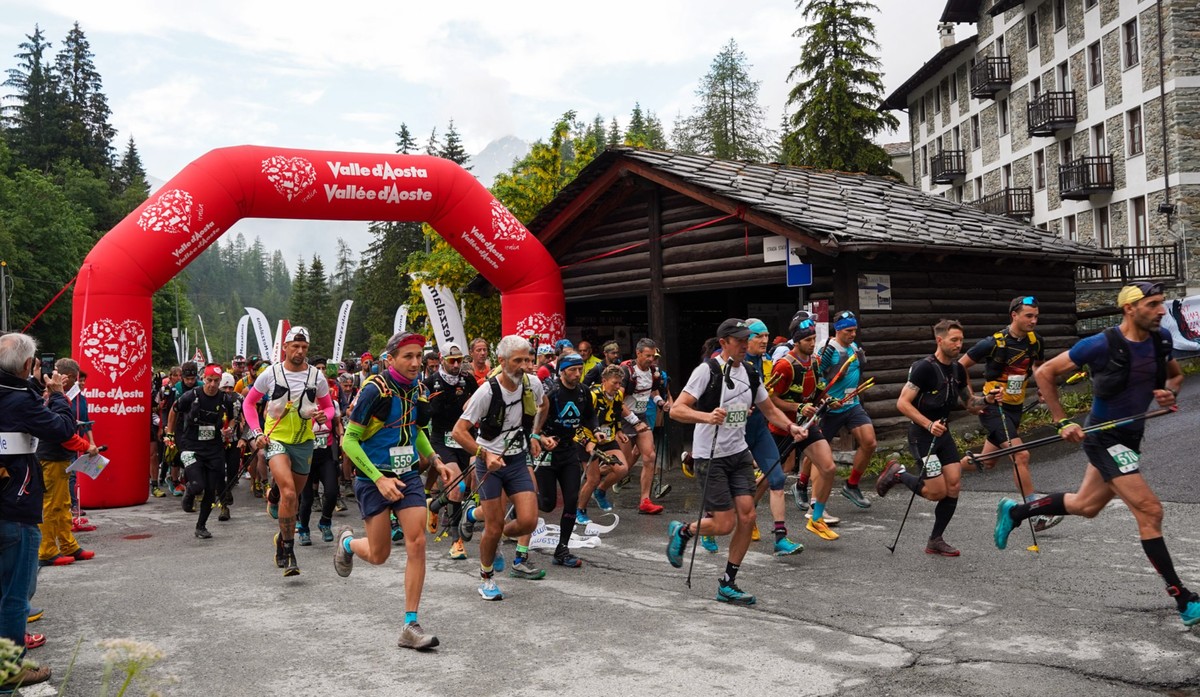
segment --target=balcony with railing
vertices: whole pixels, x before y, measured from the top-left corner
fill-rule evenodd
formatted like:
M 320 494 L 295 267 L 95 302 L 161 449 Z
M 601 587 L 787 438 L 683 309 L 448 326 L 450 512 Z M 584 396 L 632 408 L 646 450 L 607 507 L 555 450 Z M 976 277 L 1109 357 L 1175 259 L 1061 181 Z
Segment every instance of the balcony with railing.
M 1074 91 L 1055 91 L 1045 92 L 1034 98 L 1027 106 L 1027 114 L 1028 132 L 1030 136 L 1053 136 L 1057 131 L 1074 126 L 1077 122 L 1076 99 Z
M 944 150 L 930 158 L 930 167 L 932 182 L 938 184 L 949 184 L 966 177 L 965 150 Z
M 971 69 L 969 76 L 970 93 L 972 97 L 980 99 L 992 99 L 996 93 L 1009 88 L 1012 82 L 1011 73 L 1011 62 L 1009 56 L 980 58 Z
M 1059 165 L 1059 186 L 1061 199 L 1082 200 L 1096 194 L 1113 192 L 1114 186 L 1113 159 L 1110 154 L 1100 156 L 1087 156 L 1079 158 L 1066 165 Z
M 1017 218 L 1029 218 L 1033 212 L 1033 195 L 1031 187 L 1022 187 L 1014 188 L 1010 187 L 984 196 L 972 203 L 987 213 Z
M 1170 284 L 1182 283 L 1182 252 L 1178 243 L 1167 244 L 1112 247 L 1107 249 L 1117 257 L 1113 265 L 1092 268 L 1081 266 L 1076 268 L 1076 281 L 1078 285 L 1085 285 L 1090 288 L 1100 289 L 1106 286 L 1116 288 L 1133 280 L 1159 282 Z

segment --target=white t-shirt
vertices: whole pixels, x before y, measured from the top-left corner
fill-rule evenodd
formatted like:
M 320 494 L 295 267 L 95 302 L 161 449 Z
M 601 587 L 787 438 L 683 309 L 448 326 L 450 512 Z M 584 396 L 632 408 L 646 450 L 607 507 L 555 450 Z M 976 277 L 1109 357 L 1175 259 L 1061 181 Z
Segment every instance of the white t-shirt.
M 777 362 L 783 359 L 784 355 L 789 352 L 794 345 L 790 342 L 784 342 L 773 350 L 770 355 L 772 362 Z
M 312 418 L 318 408 L 316 402 L 330 394 L 328 383 L 322 374 L 311 366 L 307 370 L 293 372 L 287 369 L 286 364 L 276 364 L 261 373 L 254 382 L 253 388 L 266 395 L 268 399 L 265 409 L 266 422 L 263 426 L 264 431 L 271 434 L 271 438 L 282 442 L 301 443 L 312 439 Z M 272 399 L 279 372 L 282 373 L 289 392 L 278 399 Z M 309 375 L 315 372 L 313 377 L 316 399 L 312 402 L 303 397 L 305 388 L 310 384 Z
M 733 384 L 732 388 L 722 379 L 720 405 L 728 411 L 725 422 L 720 427 L 705 423 L 695 424 L 693 440 L 693 457 L 701 459 L 718 458 L 734 455 L 746 450 L 745 431 L 747 418 L 752 404 L 760 404 L 769 400 L 768 393 L 760 382 L 752 401 L 749 378 L 744 362 L 737 362 L 730 370 L 729 377 Z M 711 371 L 707 363 L 702 363 L 693 370 L 683 390 L 698 400 L 709 383 Z M 724 370 L 724 362 L 721 357 L 716 357 L 718 363 Z M 715 451 L 710 451 L 713 447 L 714 428 L 716 431 Z
M 653 376 L 651 370 L 641 370 L 635 362 L 630 366 L 633 380 L 626 395 L 624 402 L 626 407 L 632 412 L 640 416 L 647 412 L 649 402 L 652 398 Z
M 510 392 L 500 383 L 502 400 L 505 406 L 501 432 L 495 439 L 486 439 L 479 435 L 477 442 L 486 450 L 495 454 L 509 455 L 525 452 L 525 439 L 519 435 L 513 437 L 520 432 L 523 413 L 522 396 L 522 386 L 518 384 L 517 389 Z M 466 404 L 460 419 L 476 424 L 487 414 L 492 398 L 491 382 L 485 380 L 473 394 Z M 529 388 L 533 393 L 535 404 L 540 405 L 544 395 L 542 383 L 533 376 L 529 376 Z M 511 440 L 506 453 L 503 445 Z

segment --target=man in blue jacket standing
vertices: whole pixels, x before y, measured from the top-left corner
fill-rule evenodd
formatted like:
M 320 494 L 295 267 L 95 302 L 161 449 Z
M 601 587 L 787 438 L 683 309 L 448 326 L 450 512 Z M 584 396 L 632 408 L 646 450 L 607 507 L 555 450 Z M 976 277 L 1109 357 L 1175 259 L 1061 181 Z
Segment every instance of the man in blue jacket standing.
M 75 436 L 75 420 L 69 403 L 63 393 L 62 380 L 56 373 L 43 379 L 48 398 L 44 400 L 42 394 L 43 385 L 29 379 L 35 365 L 36 343 L 33 338 L 17 332 L 0 336 L 0 590 L 0 636 L 24 648 L 26 626 L 30 608 L 29 600 L 35 587 L 44 491 L 42 472 L 35 453 L 39 439 L 61 444 Z M 0 686 L 0 690 L 43 682 L 49 679 L 51 672 L 47 666 L 29 666 Z

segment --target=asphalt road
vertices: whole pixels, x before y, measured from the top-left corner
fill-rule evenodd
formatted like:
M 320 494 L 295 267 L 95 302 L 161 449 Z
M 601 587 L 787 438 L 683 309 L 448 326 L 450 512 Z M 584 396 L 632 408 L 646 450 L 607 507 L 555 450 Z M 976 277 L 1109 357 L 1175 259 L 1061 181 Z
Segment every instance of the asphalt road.
M 1073 518 L 1039 536 L 1040 553 L 1027 552 L 1028 530 L 1016 531 L 1006 552 L 991 543 L 996 501 L 1012 484 L 1006 472 L 966 476 L 963 497 L 945 538 L 964 552 L 957 560 L 923 554 L 934 505 L 917 500 L 895 554 L 887 552 L 909 498 L 902 488 L 862 512 L 835 494 L 830 510 L 842 518 L 840 541 L 824 542 L 802 529 L 803 518 L 790 507 L 788 525 L 808 549 L 798 556 L 774 558 L 766 541 L 752 545 L 738 579 L 760 601 L 754 608 L 729 607 L 711 600 L 725 557 L 698 552 L 692 590 L 664 558 L 667 522 L 695 516 L 698 486 L 675 472 L 664 516 L 637 516 L 633 491 L 616 495 L 620 523 L 598 548 L 579 552 L 587 564 L 581 571 L 550 567 L 548 555 L 534 553 L 550 574 L 536 583 L 501 577 L 505 601 L 485 604 L 477 596 L 476 544 L 469 545 L 470 562 L 446 559 L 447 542 L 433 543 L 420 621 L 443 642 L 436 652 L 420 654 L 394 647 L 403 617 L 403 548 L 380 568 L 359 562 L 348 580 L 334 575 L 331 543 L 298 549 L 302 575 L 286 580 L 272 562 L 273 522 L 242 487 L 231 523 L 210 522 L 214 540 L 193 539 L 193 522 L 172 497 L 125 509 L 90 512 L 100 529 L 80 537 L 97 559 L 42 571 L 35 605 L 46 608 L 46 618 L 30 627 L 49 636 L 49 643 L 31 654 L 55 669 L 53 682 L 24 691 L 29 695 L 56 695 L 78 639 L 83 640 L 64 695 L 100 695 L 103 638 L 128 637 L 152 643 L 167 653 L 151 677 L 175 676 L 165 695 L 614 695 L 781 694 L 794 695 L 1200 695 L 1200 629 L 1186 630 L 1141 550 L 1131 514 L 1117 501 L 1092 521 Z M 1166 502 L 1166 538 L 1182 578 L 1200 589 L 1200 507 L 1191 455 L 1200 450 L 1193 383 L 1179 414 L 1150 423 L 1145 472 Z M 1044 490 L 1075 487 L 1084 469 L 1082 453 L 1040 451 L 1035 461 L 1036 482 Z M 362 525 L 347 512 L 334 525 Z M 764 507 L 758 518 L 765 532 L 771 524 Z

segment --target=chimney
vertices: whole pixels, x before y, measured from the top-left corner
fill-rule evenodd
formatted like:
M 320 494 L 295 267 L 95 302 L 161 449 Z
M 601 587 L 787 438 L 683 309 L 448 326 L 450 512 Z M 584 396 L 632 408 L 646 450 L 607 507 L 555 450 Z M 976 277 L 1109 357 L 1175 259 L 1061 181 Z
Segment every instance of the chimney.
M 941 48 L 950 48 L 956 43 L 955 38 L 955 32 L 954 25 L 948 22 L 938 23 L 938 30 Z

